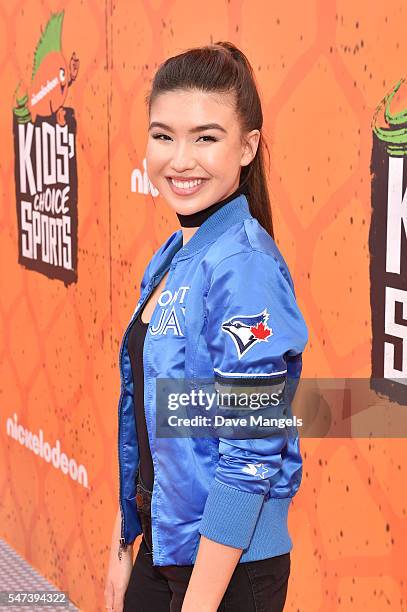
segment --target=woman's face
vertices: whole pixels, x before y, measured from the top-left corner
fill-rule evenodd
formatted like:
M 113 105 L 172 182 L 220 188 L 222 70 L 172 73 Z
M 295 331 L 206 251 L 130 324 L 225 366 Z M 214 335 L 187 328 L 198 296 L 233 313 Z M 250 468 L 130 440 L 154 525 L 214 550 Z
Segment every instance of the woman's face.
M 146 158 L 148 175 L 151 182 L 159 191 L 174 211 L 183 214 L 190 214 L 206 208 L 212 204 L 227 197 L 238 187 L 241 167 L 249 164 L 255 155 L 260 134 L 259 130 L 254 130 L 246 135 L 245 143 L 242 143 L 239 122 L 233 106 L 233 98 L 231 94 L 215 94 L 192 90 L 181 90 L 160 94 L 152 103 Z

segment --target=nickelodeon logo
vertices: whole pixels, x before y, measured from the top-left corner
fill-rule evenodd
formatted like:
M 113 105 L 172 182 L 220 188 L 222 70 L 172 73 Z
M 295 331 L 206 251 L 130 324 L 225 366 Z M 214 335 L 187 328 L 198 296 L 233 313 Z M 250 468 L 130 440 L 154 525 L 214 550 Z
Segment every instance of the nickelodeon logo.
M 149 179 L 147 172 L 146 165 L 146 160 L 144 157 L 143 162 L 143 173 L 140 169 L 136 168 L 132 171 L 131 176 L 131 192 L 135 193 L 144 194 L 148 194 L 150 191 L 153 197 L 159 196 L 159 191 L 155 188 Z
M 71 479 L 80 484 L 85 488 L 89 488 L 88 481 L 88 474 L 86 469 L 82 464 L 78 465 L 74 458 L 69 458 L 65 453 L 61 452 L 60 440 L 56 440 L 55 444 L 52 448 L 50 443 L 44 440 L 43 430 L 40 429 L 38 435 L 33 433 L 29 430 L 18 423 L 18 418 L 15 412 L 13 418 L 9 417 L 6 423 L 6 427 L 7 435 L 33 452 L 33 453 L 52 465 L 56 469 L 61 470 L 63 474 L 68 475 Z

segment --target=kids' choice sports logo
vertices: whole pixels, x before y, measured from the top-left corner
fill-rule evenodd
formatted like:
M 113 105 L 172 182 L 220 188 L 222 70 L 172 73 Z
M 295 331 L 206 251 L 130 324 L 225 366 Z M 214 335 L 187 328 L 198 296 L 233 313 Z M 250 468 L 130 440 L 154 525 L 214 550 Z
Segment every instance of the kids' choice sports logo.
M 407 89 L 404 77 L 391 90 L 383 99 L 376 110 L 372 124 L 373 134 L 373 145 L 371 163 L 372 199 L 372 213 L 369 237 L 372 328 L 372 377 L 371 386 L 393 400 L 405 404 L 407 399 L 407 198 Z
M 78 225 L 77 202 L 76 125 L 73 109 L 64 106 L 70 87 L 78 75 L 79 61 L 74 52 L 68 64 L 62 51 L 62 28 L 64 15 L 63 11 L 52 15 L 41 34 L 35 50 L 30 85 L 24 88 L 20 83 L 16 91 L 16 106 L 13 110 L 13 126 L 15 157 L 15 174 L 19 253 L 19 263 L 48 277 L 62 280 L 67 285 L 77 281 L 77 231 Z
M 237 351 L 239 359 L 253 346 L 257 343 L 267 341 L 269 336 L 273 334 L 272 329 L 267 326 L 267 321 L 270 315 L 265 308 L 262 312 L 254 315 L 236 315 L 221 323 L 221 329 L 231 337 L 233 341 Z

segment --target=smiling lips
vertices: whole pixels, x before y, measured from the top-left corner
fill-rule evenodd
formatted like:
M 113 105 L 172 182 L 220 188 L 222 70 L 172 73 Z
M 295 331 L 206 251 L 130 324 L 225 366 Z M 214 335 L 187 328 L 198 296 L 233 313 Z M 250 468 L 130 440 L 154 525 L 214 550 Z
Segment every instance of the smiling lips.
M 201 188 L 203 184 L 207 179 L 197 178 L 180 179 L 176 179 L 171 177 L 166 177 L 169 183 L 173 192 L 178 195 L 190 195 L 196 193 Z

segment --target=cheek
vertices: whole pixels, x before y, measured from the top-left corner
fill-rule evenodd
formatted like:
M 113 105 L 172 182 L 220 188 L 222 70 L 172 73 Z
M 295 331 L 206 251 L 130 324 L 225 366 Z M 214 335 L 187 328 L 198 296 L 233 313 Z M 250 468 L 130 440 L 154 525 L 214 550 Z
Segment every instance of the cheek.
M 227 175 L 230 173 L 234 173 L 234 168 L 236 164 L 235 150 L 225 143 L 220 142 L 215 145 L 202 150 L 199 159 L 202 166 L 213 176 L 220 176 Z
M 153 143 L 147 145 L 146 152 L 146 161 L 148 173 L 151 179 L 152 175 L 157 175 L 165 162 L 165 158 L 161 149 L 157 147 Z
M 216 174 L 219 169 L 219 164 L 222 158 L 219 149 L 216 147 L 208 147 L 207 149 L 201 150 L 197 156 L 200 165 L 204 168 L 211 174 Z

